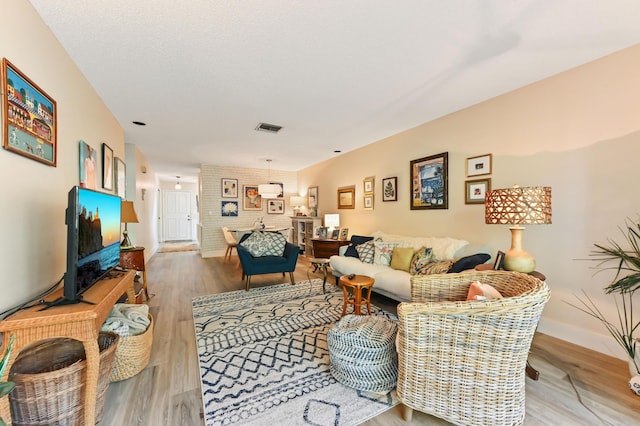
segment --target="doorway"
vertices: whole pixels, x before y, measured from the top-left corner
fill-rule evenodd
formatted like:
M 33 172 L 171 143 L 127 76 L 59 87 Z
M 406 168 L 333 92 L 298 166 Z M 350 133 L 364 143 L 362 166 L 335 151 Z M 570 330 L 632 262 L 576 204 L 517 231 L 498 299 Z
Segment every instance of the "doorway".
M 189 191 L 170 191 L 165 190 L 163 197 L 163 229 L 164 241 L 189 241 L 193 240 L 192 222 L 192 193 Z

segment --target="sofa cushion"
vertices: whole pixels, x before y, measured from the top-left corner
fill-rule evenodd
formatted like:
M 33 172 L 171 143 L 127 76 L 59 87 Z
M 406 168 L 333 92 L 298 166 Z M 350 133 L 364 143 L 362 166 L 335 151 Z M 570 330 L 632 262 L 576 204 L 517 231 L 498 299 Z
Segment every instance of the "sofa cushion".
M 412 262 L 414 255 L 414 247 L 395 247 L 393 250 L 390 265 L 392 269 L 400 270 L 409 272 Z
M 410 266 L 409 273 L 413 275 L 417 274 L 421 274 L 422 269 L 432 260 L 432 252 L 431 248 L 426 247 L 422 247 L 414 253 Z
M 374 242 L 371 240 L 363 243 L 356 246 L 356 250 L 359 258 L 363 263 L 372 264 L 374 259 L 375 249 Z
M 330 259 L 330 266 L 334 275 L 338 276 L 346 274 L 354 274 L 370 276 L 375 278 L 378 273 L 391 270 L 388 266 L 384 266 L 364 263 L 359 259 L 351 257 L 333 255 Z M 398 271 L 396 271 L 402 273 L 404 272 Z
M 356 248 L 356 246 L 368 241 L 373 240 L 373 237 L 369 236 L 352 235 L 350 242 L 350 244 L 345 251 L 344 256 L 359 258 Z
M 492 257 L 488 254 L 484 253 L 477 253 L 477 254 L 469 256 L 464 257 L 454 262 L 448 272 L 451 273 L 456 273 L 461 272 L 468 269 L 472 269 L 476 266 L 484 263 Z
M 422 268 L 420 274 L 426 275 L 431 274 L 440 274 L 447 273 L 451 267 L 454 261 L 444 261 L 434 261 L 430 262 Z
M 380 265 L 388 266 L 391 264 L 392 256 L 394 248 L 401 244 L 397 242 L 389 242 L 379 241 L 375 240 L 374 243 L 374 258 L 373 263 Z
M 274 256 L 283 256 L 286 243 L 286 238 L 281 233 L 271 232 L 261 232 L 255 231 L 250 236 L 240 243 L 253 257 Z

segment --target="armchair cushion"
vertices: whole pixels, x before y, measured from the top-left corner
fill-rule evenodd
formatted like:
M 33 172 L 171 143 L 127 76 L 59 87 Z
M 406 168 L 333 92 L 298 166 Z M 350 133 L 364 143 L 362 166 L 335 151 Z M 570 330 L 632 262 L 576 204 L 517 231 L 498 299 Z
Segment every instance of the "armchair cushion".
M 483 284 L 478 281 L 473 281 L 469 287 L 469 291 L 467 296 L 467 300 L 488 300 L 502 298 L 502 294 L 492 286 L 488 284 Z
M 286 238 L 281 234 L 277 232 L 261 232 L 257 231 L 252 233 L 240 243 L 253 257 L 272 256 L 282 256 L 283 254 L 286 242 Z

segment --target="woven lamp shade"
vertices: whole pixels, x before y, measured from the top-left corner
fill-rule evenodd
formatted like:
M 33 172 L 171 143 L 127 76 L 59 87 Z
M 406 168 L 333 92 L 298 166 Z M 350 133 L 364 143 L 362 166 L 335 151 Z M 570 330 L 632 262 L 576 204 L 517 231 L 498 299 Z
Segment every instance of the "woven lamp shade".
M 550 224 L 552 216 L 551 205 L 551 187 L 523 187 L 514 186 L 513 188 L 499 189 L 491 191 L 486 195 L 485 214 L 485 220 L 486 224 Z

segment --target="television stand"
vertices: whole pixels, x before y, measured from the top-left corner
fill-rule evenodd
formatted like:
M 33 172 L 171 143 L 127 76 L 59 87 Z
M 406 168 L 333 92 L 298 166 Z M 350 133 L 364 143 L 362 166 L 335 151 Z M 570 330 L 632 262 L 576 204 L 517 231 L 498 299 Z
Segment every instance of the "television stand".
M 81 341 L 85 350 L 87 365 L 85 378 L 84 401 L 84 425 L 95 425 L 96 398 L 99 370 L 99 354 L 98 337 L 100 329 L 116 301 L 126 292 L 130 302 L 136 300 L 133 285 L 134 270 L 116 278 L 107 278 L 100 280 L 82 294 L 85 303 L 79 303 L 64 305 L 54 309 L 39 311 L 37 306 L 19 311 L 0 322 L 0 333 L 3 333 L 1 353 L 5 351 L 12 334 L 16 336 L 14 347 L 3 375 L 0 381 L 7 381 L 11 366 L 22 349 L 34 342 L 46 339 L 66 337 Z M 11 425 L 11 412 L 8 398 L 0 398 L 0 417 Z M 59 289 L 45 299 L 51 300 L 61 298 L 63 289 Z
M 89 304 L 91 305 L 95 305 L 95 302 L 90 302 L 92 301 L 84 300 L 81 296 L 77 299 L 73 300 L 68 299 L 61 297 L 51 301 L 41 301 L 41 305 L 45 305 L 37 311 L 43 311 L 48 309 L 52 307 L 70 305 L 81 303 Z

